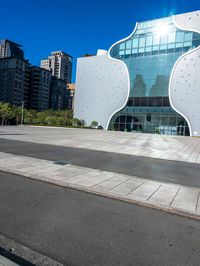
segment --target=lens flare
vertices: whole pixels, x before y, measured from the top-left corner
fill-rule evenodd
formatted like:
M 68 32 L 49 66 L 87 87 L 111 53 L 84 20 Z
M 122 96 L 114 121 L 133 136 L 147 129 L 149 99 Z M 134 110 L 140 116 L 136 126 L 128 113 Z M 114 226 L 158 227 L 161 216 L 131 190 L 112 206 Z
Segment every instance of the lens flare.
M 169 26 L 166 24 L 160 24 L 159 26 L 155 28 L 155 31 L 157 34 L 162 36 L 168 34 L 169 30 Z

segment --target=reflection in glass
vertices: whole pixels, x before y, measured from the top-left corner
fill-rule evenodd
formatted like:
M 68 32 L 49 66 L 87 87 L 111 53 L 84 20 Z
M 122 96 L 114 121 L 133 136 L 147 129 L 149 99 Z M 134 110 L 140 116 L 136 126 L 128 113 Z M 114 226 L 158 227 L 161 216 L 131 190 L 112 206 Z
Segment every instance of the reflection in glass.
M 162 19 L 149 21 L 139 23 L 136 32 L 127 40 L 117 44 L 111 49 L 111 57 L 124 61 L 129 70 L 130 82 L 130 93 L 129 98 L 125 107 L 114 115 L 110 122 L 109 129 L 115 130 L 135 132 L 142 132 L 163 134 L 184 135 L 189 135 L 189 129 L 187 123 L 184 118 L 173 110 L 170 105 L 168 94 L 168 90 L 170 74 L 177 59 L 185 52 L 200 45 L 200 34 L 187 31 L 183 31 L 176 28 L 171 17 Z

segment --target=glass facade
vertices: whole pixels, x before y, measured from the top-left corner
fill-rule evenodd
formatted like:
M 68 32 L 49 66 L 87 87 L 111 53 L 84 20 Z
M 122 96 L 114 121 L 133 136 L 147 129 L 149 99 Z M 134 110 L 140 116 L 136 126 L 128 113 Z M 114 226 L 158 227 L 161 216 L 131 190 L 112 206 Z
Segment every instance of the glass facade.
M 112 57 L 123 61 L 128 67 L 130 79 L 130 93 L 128 101 L 125 107 L 114 115 L 111 120 L 109 126 L 110 130 L 166 134 L 177 135 L 189 135 L 189 129 L 187 123 L 183 117 L 173 110 L 169 103 L 168 90 L 170 75 L 173 67 L 177 59 L 184 53 L 191 49 L 193 49 L 200 45 L 200 34 L 196 33 L 177 29 L 173 22 L 172 17 L 162 19 L 143 22 L 139 23 L 136 31 L 130 38 L 117 44 L 111 49 L 110 54 Z

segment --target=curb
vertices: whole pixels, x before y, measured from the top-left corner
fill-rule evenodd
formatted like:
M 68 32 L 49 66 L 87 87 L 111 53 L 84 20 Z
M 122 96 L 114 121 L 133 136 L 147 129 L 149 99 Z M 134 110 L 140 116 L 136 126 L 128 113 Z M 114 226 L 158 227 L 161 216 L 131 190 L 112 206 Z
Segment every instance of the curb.
M 92 189 L 83 187 L 79 185 L 75 185 L 58 180 L 55 180 L 47 177 L 31 174 L 26 174 L 16 170 L 11 170 L 6 168 L 0 167 L 0 171 L 8 173 L 11 173 L 20 176 L 27 177 L 27 178 L 43 182 L 72 189 L 104 197 L 129 203 L 148 208 L 160 210 L 168 213 L 188 218 L 198 220 L 200 220 L 200 215 L 198 215 L 192 212 L 188 212 L 181 209 L 176 208 L 168 207 L 161 205 L 159 206 L 151 203 L 147 203 L 146 201 L 129 199 L 122 196 L 112 195 Z
M 21 243 L 14 239 L 8 238 L 7 236 L 0 234 L 0 249 L 1 247 L 0 254 L 0 264 L 1 266 L 1 261 L 6 263 L 2 265 L 11 266 L 18 266 L 22 265 L 33 266 L 35 265 L 40 266 L 48 265 L 49 266 L 64 266 L 63 264 L 43 254 L 39 253 L 35 250 L 34 250 L 27 246 L 22 245 Z

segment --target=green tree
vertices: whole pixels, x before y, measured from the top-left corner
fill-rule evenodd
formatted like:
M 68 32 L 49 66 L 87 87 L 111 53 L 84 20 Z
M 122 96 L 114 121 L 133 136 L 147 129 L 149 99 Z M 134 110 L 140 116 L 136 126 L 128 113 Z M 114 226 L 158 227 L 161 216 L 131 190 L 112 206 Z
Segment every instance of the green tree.
M 63 126 L 72 126 L 72 119 L 68 118 L 64 118 L 63 122 Z
M 81 127 L 83 127 L 87 124 L 86 123 L 82 118 L 80 121 Z
M 73 111 L 71 110 L 66 110 L 68 111 L 64 111 L 64 114 L 65 118 L 72 119 L 73 119 Z
M 0 102 L 0 109 L 1 125 L 7 124 L 6 123 L 7 120 L 12 118 L 14 117 L 11 105 L 8 103 L 4 103 Z
M 51 116 L 51 111 L 50 113 L 47 109 L 47 111 L 37 112 L 37 118 L 35 120 L 36 124 L 43 125 L 45 125 L 45 123 L 46 125 L 45 120 L 47 116 Z
M 35 123 L 37 116 L 37 111 L 33 110 L 25 110 L 24 115 L 24 123 L 28 125 L 35 124 Z
M 79 119 L 75 118 L 73 118 L 72 121 L 72 125 L 73 127 L 77 127 L 81 126 L 81 123 Z
M 14 116 L 16 120 L 16 124 L 19 125 L 20 123 L 21 118 L 22 114 L 22 108 L 20 107 L 14 107 L 12 108 L 13 114 L 13 118 Z
M 49 126 L 55 126 L 56 124 L 56 119 L 58 118 L 51 116 L 47 116 L 45 119 L 45 124 L 47 124 Z
M 93 128 L 97 128 L 98 126 L 98 122 L 96 121 L 92 121 L 91 124 L 92 129 Z

